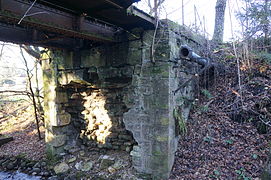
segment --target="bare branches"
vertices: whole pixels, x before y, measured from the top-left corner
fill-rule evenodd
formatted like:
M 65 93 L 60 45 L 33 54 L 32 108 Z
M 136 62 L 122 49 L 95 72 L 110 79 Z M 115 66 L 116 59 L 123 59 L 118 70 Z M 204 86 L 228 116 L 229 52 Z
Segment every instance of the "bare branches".
M 0 94 L 7 93 L 13 93 L 14 96 L 14 94 L 17 95 L 25 95 L 29 96 L 31 94 L 27 91 L 20 91 L 10 90 L 6 90 L 4 91 L 0 91 Z
M 215 66 L 215 64 L 211 63 L 208 64 L 208 65 L 203 68 L 196 74 L 195 74 L 190 78 L 183 83 L 174 91 L 172 92 L 175 94 L 180 90 L 184 88 L 193 80 L 204 74 L 207 70 Z
M 40 53 L 39 49 L 34 47 L 33 49 L 31 46 L 23 45 L 21 45 L 22 48 L 30 55 L 37 59 L 41 58 L 40 57 Z
M 29 87 L 31 95 L 32 101 L 33 103 L 35 116 L 37 128 L 38 134 L 40 140 L 42 139 L 41 134 L 39 128 L 39 122 L 37 108 L 37 104 L 35 99 L 35 95 L 33 89 L 31 81 L 31 77 L 30 70 L 29 70 L 27 61 L 23 53 L 23 50 L 21 46 L 20 48 L 20 52 L 24 61 L 26 69 L 26 71 L 28 79 Z
M 152 0 L 147 0 L 147 2 L 146 2 L 149 9 L 149 13 L 150 15 L 154 15 L 154 16 L 157 20 L 159 13 L 158 11 L 161 6 L 165 1 L 166 0 L 153 0 L 153 3 Z
M 27 10 L 23 16 L 18 23 L 19 25 L 25 17 L 30 16 L 26 14 L 28 14 L 28 13 L 34 5 L 35 4 L 37 0 L 35 0 Z
M 239 57 L 237 52 L 235 43 L 234 41 L 232 42 L 235 58 L 236 58 L 237 66 L 237 67 L 238 83 L 240 92 L 240 96 L 242 105 L 243 107 L 243 99 L 242 94 L 243 94 L 242 92 L 241 79 L 240 63 Z M 233 28 L 231 14 L 231 9 L 229 6 L 229 14 L 230 18 L 231 28 L 232 37 L 234 37 Z
M 23 16 L 19 21 L 18 24 L 20 24 L 26 16 L 27 17 L 28 17 L 40 14 L 48 13 L 46 12 L 37 12 L 29 14 L 28 13 L 32 8 L 35 4 L 37 0 L 35 0 L 27 10 Z

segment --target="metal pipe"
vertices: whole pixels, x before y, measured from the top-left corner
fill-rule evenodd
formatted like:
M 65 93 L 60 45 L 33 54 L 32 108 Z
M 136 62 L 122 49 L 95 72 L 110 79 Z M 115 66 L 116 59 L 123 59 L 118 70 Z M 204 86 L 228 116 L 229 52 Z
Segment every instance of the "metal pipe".
M 179 52 L 180 57 L 186 59 L 188 59 L 199 64 L 203 66 L 205 66 L 209 64 L 209 60 L 204 58 L 203 58 L 194 52 L 193 51 L 189 46 L 185 45 L 181 46 L 181 48 Z

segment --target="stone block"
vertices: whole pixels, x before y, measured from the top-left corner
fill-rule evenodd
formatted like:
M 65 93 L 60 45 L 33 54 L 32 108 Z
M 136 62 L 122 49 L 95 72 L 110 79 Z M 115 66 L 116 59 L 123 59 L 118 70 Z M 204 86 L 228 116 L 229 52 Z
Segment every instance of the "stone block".
M 166 61 L 170 60 L 170 56 L 171 48 L 168 43 L 160 43 L 156 46 L 154 56 L 154 60 L 155 60 L 164 61 L 162 60 Z
M 135 131 L 131 129 L 131 130 L 133 134 L 133 136 L 136 141 L 140 141 L 142 139 L 142 135 L 141 131 Z
M 73 66 L 73 54 L 75 54 L 71 51 L 65 50 L 62 52 L 61 53 L 61 54 L 56 55 L 57 67 L 57 69 L 62 70 L 67 69 L 71 69 Z
M 62 126 L 69 125 L 71 121 L 71 115 L 68 113 L 66 112 L 62 114 L 57 114 L 57 126 Z
M 62 85 L 66 85 L 71 83 L 72 82 L 82 84 L 87 84 L 92 85 L 86 81 L 85 82 L 84 75 L 84 70 L 78 70 L 73 72 L 71 71 L 63 71 L 59 72 L 58 81 L 59 84 Z
M 68 103 L 68 97 L 66 92 L 57 92 L 56 97 L 56 103 Z
M 149 111 L 156 109 L 168 109 L 169 107 L 168 99 L 167 98 L 169 97 L 165 96 L 167 97 L 162 96 L 158 96 L 152 95 L 154 96 L 144 96 L 143 102 L 144 104 L 144 110 Z
M 149 141 L 153 140 L 154 136 L 153 135 L 153 129 L 152 125 L 143 125 L 142 128 L 142 139 Z
M 142 60 L 142 42 L 138 40 L 139 41 L 133 41 L 129 43 L 128 55 L 127 62 L 128 64 L 133 65 L 140 64 Z
M 59 164 L 57 164 L 54 168 L 54 170 L 56 174 L 62 174 L 67 172 L 70 168 L 71 167 L 67 166 L 69 165 L 64 162 L 63 162 Z
M 139 91 L 144 95 L 150 95 L 154 94 L 154 91 L 152 86 L 150 85 L 152 84 L 146 84 L 144 86 L 140 86 L 139 89 Z
M 124 43 L 120 43 L 110 46 L 110 50 L 109 50 L 110 55 L 108 56 L 108 60 L 107 62 L 109 66 L 119 66 L 125 64 L 127 64 L 127 60 L 128 54 L 129 43 L 127 42 L 122 42 Z
M 152 149 L 152 144 L 150 139 L 150 141 L 144 140 L 138 142 L 141 150 L 142 154 L 147 155 L 151 155 Z
M 53 147 L 59 147 L 65 145 L 66 141 L 66 135 L 53 135 L 51 134 L 49 138 L 47 135 L 46 142 Z
M 121 134 L 117 137 L 120 139 L 125 140 L 129 140 L 129 141 L 133 139 L 130 135 L 127 135 Z
M 93 66 L 98 67 L 105 66 L 106 64 L 106 54 L 105 47 L 96 47 L 98 48 L 93 48 L 90 50 L 86 50 L 81 52 L 81 66 L 87 68 Z
M 166 179 L 167 179 L 170 173 L 171 169 L 171 167 L 169 167 L 168 159 L 168 155 L 159 155 L 157 156 L 151 156 L 149 166 L 150 170 L 151 169 L 155 172 L 156 170 L 156 173 L 152 173 L 154 177 L 155 176 L 157 177 L 155 178 Z
M 171 138 L 173 137 L 169 137 L 169 128 L 166 124 L 166 126 L 157 125 L 153 125 L 153 130 L 152 128 L 153 135 L 155 138 L 155 140 L 162 142 L 166 141 L 170 138 Z
M 168 78 L 171 70 L 171 65 L 168 63 L 158 63 L 154 65 L 151 63 L 145 63 L 147 64 L 143 64 L 142 69 L 142 76 L 145 77 L 153 77 Z
M 140 75 L 141 71 L 141 69 L 142 65 L 140 64 L 141 65 L 138 64 L 134 66 L 134 75 Z
M 154 156 L 160 156 L 164 155 L 164 156 L 168 155 L 169 152 L 171 151 L 168 151 L 172 149 L 169 149 L 168 145 L 168 141 L 160 142 L 162 141 L 152 141 L 152 149 L 151 154 Z
M 132 160 L 134 167 L 142 167 L 142 158 L 139 156 L 132 156 Z M 131 152 L 132 152 L 132 151 L 131 150 Z
M 121 77 L 132 77 L 134 70 L 134 66 L 125 66 L 121 68 L 120 69 L 121 73 Z

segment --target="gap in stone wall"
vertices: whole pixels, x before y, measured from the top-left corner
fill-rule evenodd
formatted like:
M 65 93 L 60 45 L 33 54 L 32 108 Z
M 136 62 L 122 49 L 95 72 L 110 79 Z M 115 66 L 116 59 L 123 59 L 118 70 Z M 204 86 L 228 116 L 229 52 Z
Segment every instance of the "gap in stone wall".
M 121 150 L 129 152 L 133 149 L 132 148 L 136 143 L 131 132 L 125 129 L 125 126 L 123 120 L 123 114 L 128 111 L 128 107 L 124 104 L 123 99 L 124 94 L 122 88 L 117 88 L 103 89 L 82 87 L 78 87 L 74 86 L 68 86 L 64 88 L 68 95 L 68 102 L 65 111 L 71 114 L 72 121 L 72 125 L 76 130 L 77 135 L 76 136 L 79 142 L 88 147 L 92 148 L 93 150 L 106 149 Z

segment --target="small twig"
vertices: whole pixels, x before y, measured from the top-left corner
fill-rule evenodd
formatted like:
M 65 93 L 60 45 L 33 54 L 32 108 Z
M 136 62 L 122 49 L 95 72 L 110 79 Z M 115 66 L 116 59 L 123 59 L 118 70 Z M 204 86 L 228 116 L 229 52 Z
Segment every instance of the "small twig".
M 19 95 L 30 95 L 30 93 L 26 91 L 20 91 L 10 90 L 6 90 L 4 91 L 0 91 L 0 95 L 2 93 L 15 93 Z
M 153 37 L 152 41 L 151 50 L 151 54 L 152 58 L 151 56 L 152 63 L 155 63 L 154 55 L 155 51 L 155 46 L 154 48 L 155 44 L 155 40 L 157 32 L 158 26 L 159 21 L 157 17 L 156 21 L 156 25 Z
M 34 15 L 43 14 L 49 14 L 49 13 L 44 11 L 42 12 L 38 12 L 26 15 L 25 17 L 34 16 Z
M 237 67 L 238 79 L 238 83 L 240 92 L 239 95 L 240 93 L 241 103 L 243 107 L 243 98 L 242 96 L 243 92 L 242 94 L 241 79 L 240 63 L 238 55 L 236 48 L 235 42 L 234 41 L 232 42 L 235 58 L 236 56 Z M 229 6 L 229 12 L 230 22 L 231 30 L 232 38 L 234 38 L 233 27 L 231 13 L 231 9 Z
M 198 77 L 204 73 L 205 71 L 206 70 L 212 66 L 214 65 L 210 64 L 201 69 L 199 73 L 196 74 L 183 83 L 174 91 L 173 90 L 174 95 L 181 89 L 187 86 L 190 81 L 191 81 L 197 77 Z
M 1 61 L 3 54 L 4 47 L 5 45 L 5 41 L 2 45 L 0 53 L 0 61 Z

